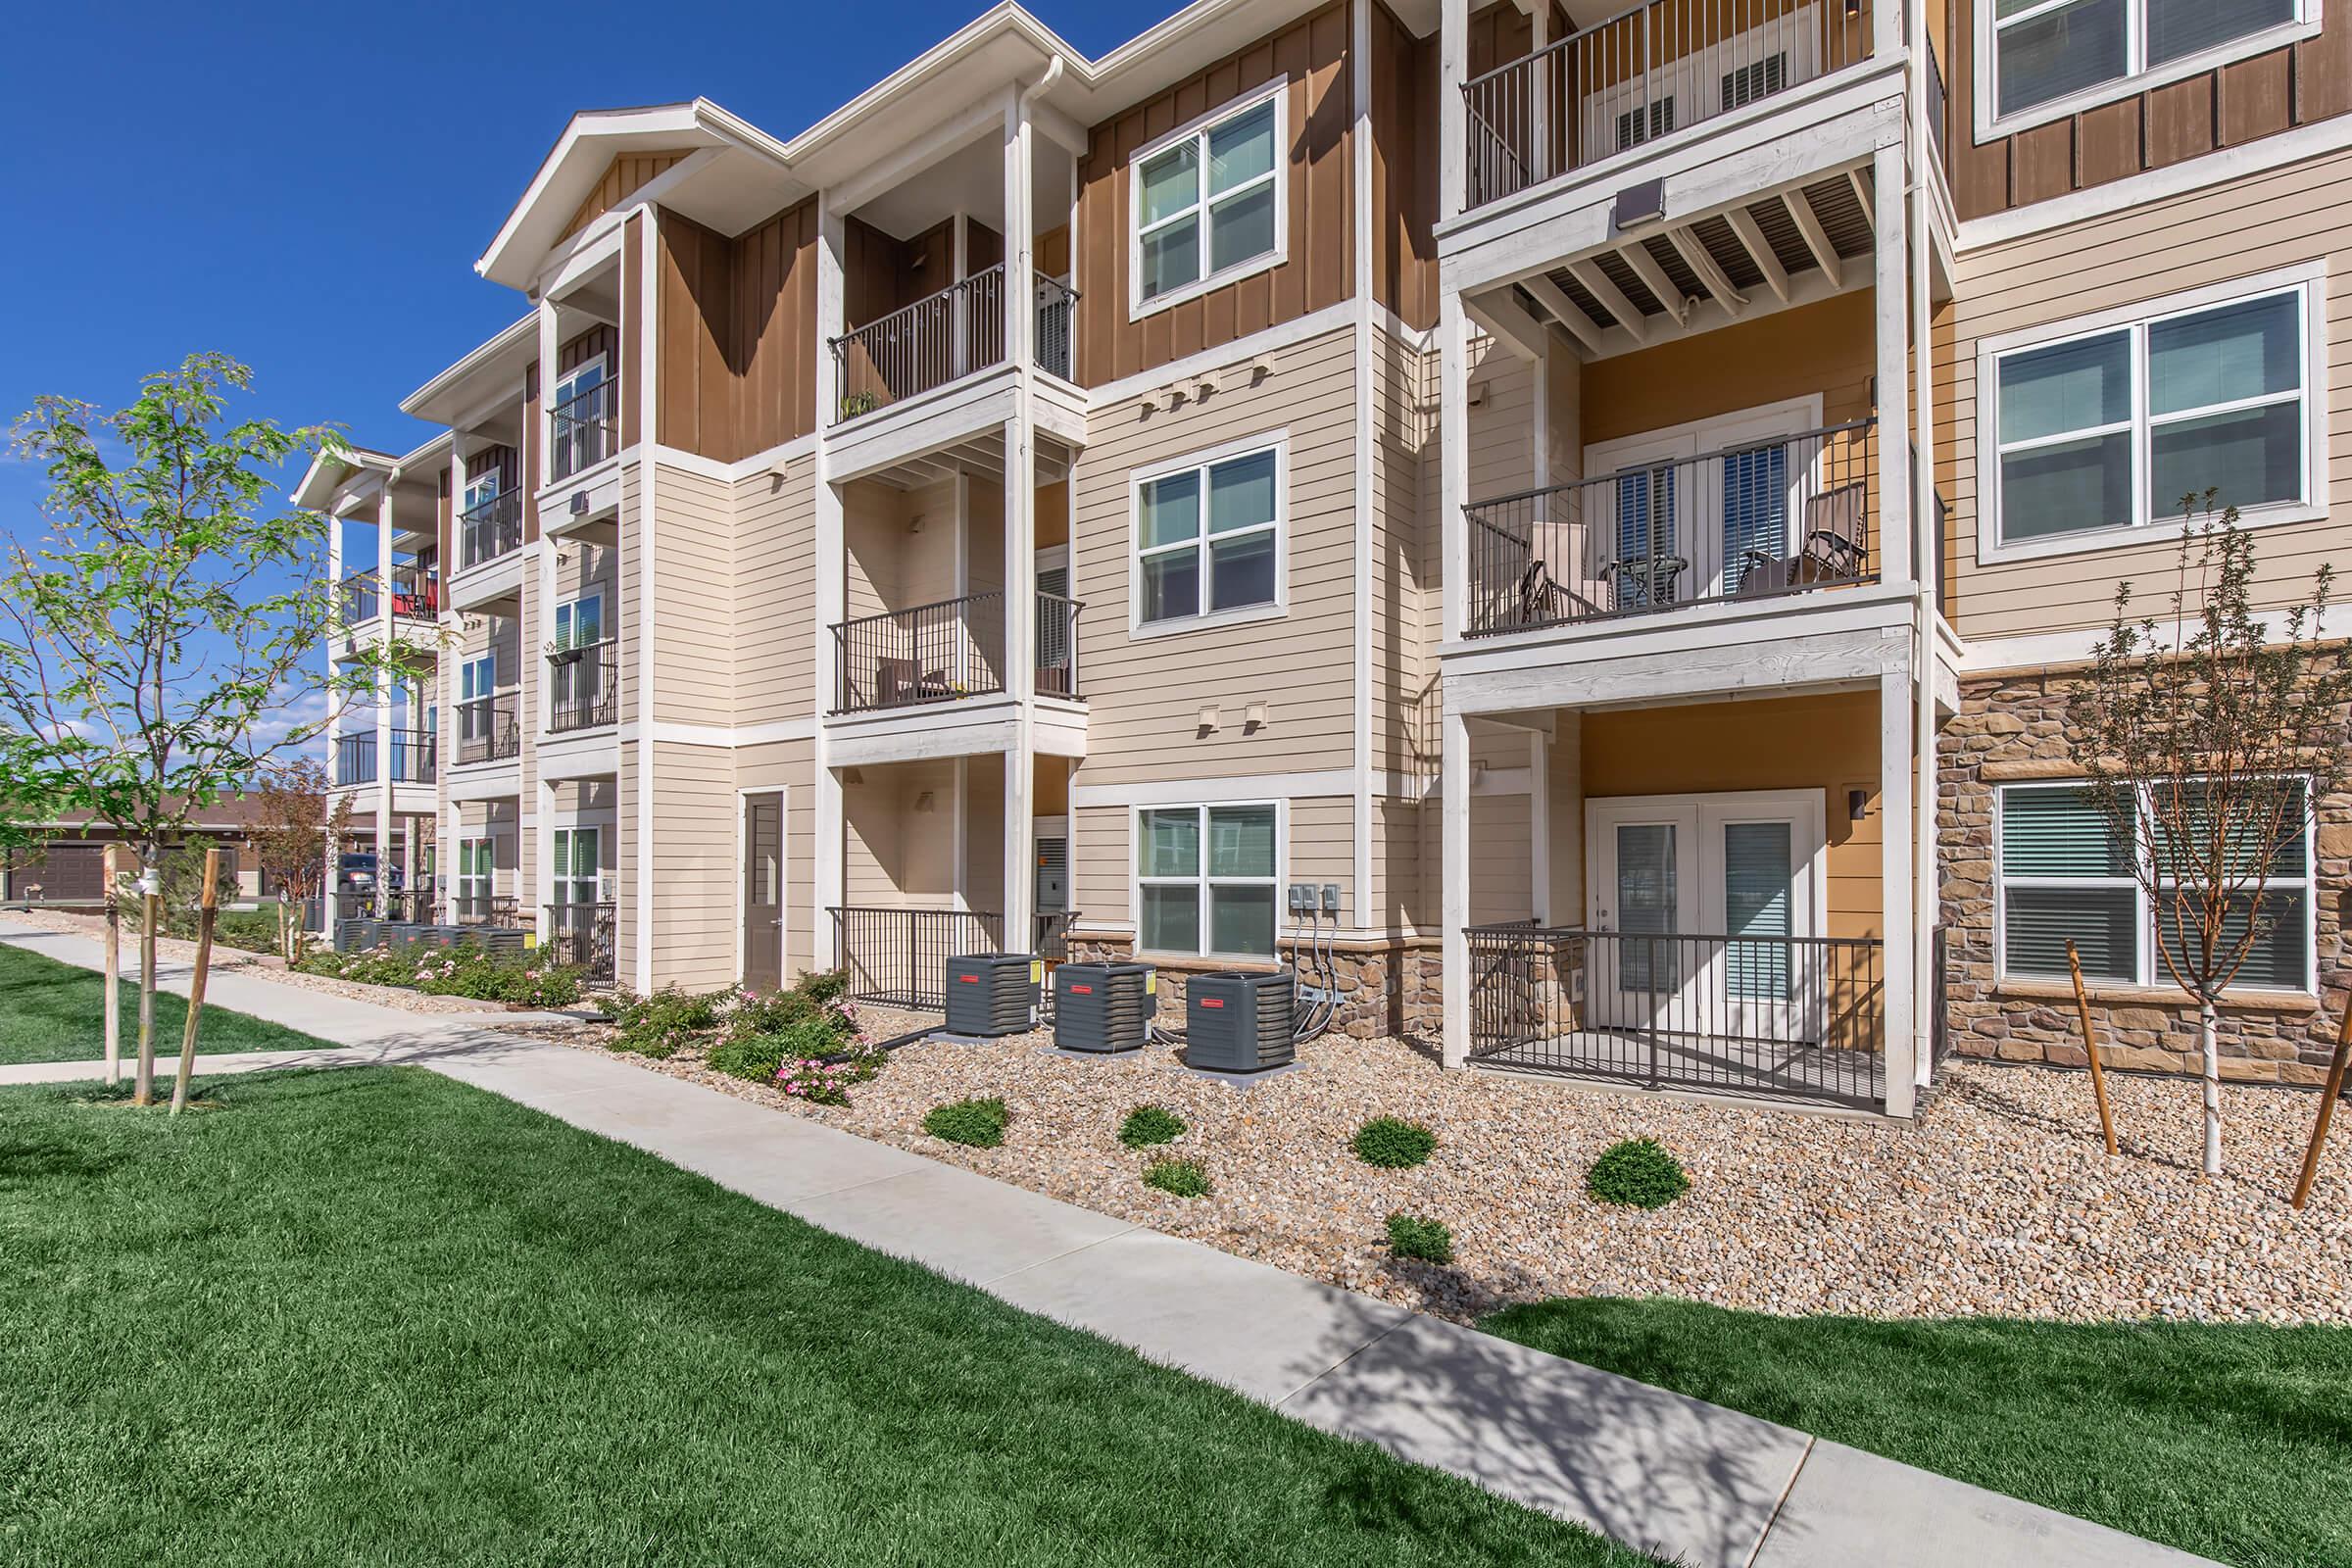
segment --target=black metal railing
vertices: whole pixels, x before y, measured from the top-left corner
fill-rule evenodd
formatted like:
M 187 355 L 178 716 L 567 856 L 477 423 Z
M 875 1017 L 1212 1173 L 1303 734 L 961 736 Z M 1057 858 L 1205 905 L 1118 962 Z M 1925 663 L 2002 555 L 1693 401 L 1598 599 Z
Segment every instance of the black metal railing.
M 505 760 L 519 756 L 519 692 L 509 691 L 454 704 L 457 726 L 457 763 L 464 764 Z
M 1034 914 L 1035 940 L 1031 951 L 1050 963 L 1065 962 L 1068 957 L 1068 932 L 1078 916 L 1076 911 L 1051 910 Z
M 1066 597 L 1040 592 L 1036 596 L 1034 665 L 1036 694 L 1075 700 L 1083 696 L 1079 681 L 1076 623 L 1083 605 Z
M 1870 25 L 1859 6 L 1764 7 L 1747 17 L 1726 15 L 1706 0 L 1649 0 L 1463 82 L 1465 208 L 1476 208 L 1863 61 L 1871 52 Z
M 958 280 L 941 290 L 831 340 L 840 403 L 836 417 L 846 420 L 931 390 L 1001 363 L 1004 357 L 1004 269 L 1001 264 Z
M 958 955 L 999 951 L 1003 945 L 1003 916 L 996 912 L 858 906 L 830 908 L 835 930 L 835 963 L 848 976 L 848 994 L 855 1000 L 914 1009 L 945 1010 L 945 960 Z
M 616 721 L 618 683 L 617 642 L 611 638 L 597 643 L 552 651 L 548 655 L 550 686 L 550 732 L 559 733 L 610 725 Z
M 334 763 L 334 781 L 338 788 L 375 782 L 377 777 L 377 750 L 372 729 L 336 737 Z
M 1886 1099 L 1883 943 L 1870 939 L 1632 934 L 1517 924 L 1470 927 L 1470 1056 L 1490 1064 L 1565 1073 L 1642 1085 L 1875 1106 Z
M 447 924 L 479 925 L 500 929 L 515 929 L 521 926 L 521 912 L 518 899 L 514 896 L 470 892 L 462 889 L 449 899 L 440 910 L 448 916 Z
M 412 565 L 395 567 L 391 578 L 390 607 L 395 616 L 412 619 L 431 619 L 437 615 L 441 607 L 438 579 L 430 571 Z M 377 618 L 384 605 L 376 572 L 365 571 L 348 575 L 339 585 L 339 608 L 346 627 L 353 630 Z
M 377 903 L 380 918 L 393 923 L 428 925 L 437 923 L 439 908 L 431 889 L 419 888 L 411 890 L 381 892 Z
M 991 592 L 841 622 L 835 626 L 837 661 L 836 712 L 873 711 L 948 702 L 1004 692 L 1004 594 Z
M 391 782 L 431 783 L 437 779 L 437 736 L 432 732 L 402 728 L 388 731 Z M 336 737 L 334 778 L 338 787 L 378 782 L 378 733 L 371 728 Z
M 593 466 L 617 451 L 617 415 L 620 407 L 618 380 L 608 378 L 549 409 L 550 469 L 552 480 L 561 480 Z
M 546 945 L 554 963 L 581 969 L 591 982 L 612 982 L 615 973 L 614 957 L 615 903 L 608 901 L 592 903 L 562 903 L 546 906 Z
M 499 558 L 518 548 L 522 542 L 522 494 L 518 489 L 494 496 L 463 511 L 459 515 L 461 568 L 469 568 Z
M 1760 443 L 1648 464 L 1464 506 L 1469 553 L 1467 635 L 1490 635 L 1736 599 L 1750 600 L 1874 580 L 1876 568 L 1871 546 L 1874 420 L 1868 418 Z
M 1036 281 L 1035 334 L 1032 359 L 1037 368 L 1066 380 L 1073 379 L 1073 329 L 1078 292 L 1057 280 L 1040 277 Z

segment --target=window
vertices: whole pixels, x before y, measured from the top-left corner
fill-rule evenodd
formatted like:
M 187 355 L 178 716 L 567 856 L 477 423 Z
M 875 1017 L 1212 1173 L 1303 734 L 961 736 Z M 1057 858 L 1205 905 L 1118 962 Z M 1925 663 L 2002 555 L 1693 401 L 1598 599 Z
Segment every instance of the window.
M 600 829 L 593 827 L 556 828 L 553 849 L 553 900 L 559 906 L 593 905 L 600 902 L 601 888 Z
M 2106 814 L 2095 808 L 2079 783 L 2002 786 L 1997 801 L 1999 958 L 2004 976 L 2068 978 L 2066 942 L 2075 941 L 2086 980 L 2160 986 L 2172 981 L 2157 945 L 2177 942 L 2169 901 L 2150 902 L 2133 873 L 2134 856 L 2156 854 L 2155 848 L 2115 837 Z M 2274 862 L 2259 907 L 2263 927 L 2233 984 L 2261 989 L 2311 990 L 2312 884 L 2309 822 L 2298 788 L 2288 820 L 2303 823 Z
M 605 358 L 601 354 L 561 374 L 549 407 L 552 479 L 562 479 L 585 469 L 611 454 L 609 419 L 614 401 L 608 386 Z
M 1993 392 L 1992 438 L 1998 547 L 2009 548 L 2177 520 L 2181 497 L 2213 488 L 2248 515 L 2315 504 L 2313 400 L 2308 395 L 2312 311 L 2310 284 L 2250 293 L 1986 353 Z
M 1989 32 L 1991 60 L 1989 117 L 2001 119 L 2031 115 L 2034 122 L 2202 69 L 2230 45 L 2304 22 L 2304 0 L 1992 0 Z M 2097 90 L 2112 83 L 2117 90 L 2102 94 Z
M 1277 808 L 1273 804 L 1142 808 L 1137 817 L 1139 924 L 1139 949 L 1165 954 L 1272 957 L 1275 954 L 1278 890 Z
M 1241 614 L 1280 606 L 1282 594 L 1280 560 L 1286 451 L 1279 445 L 1193 461 L 1139 476 L 1134 498 L 1136 563 L 1133 589 L 1137 628 Z
M 461 740 L 478 740 L 490 735 L 492 714 L 489 699 L 495 695 L 495 655 L 486 655 L 464 662 L 460 667 L 461 695 L 459 709 Z
M 1639 108 L 1620 113 L 1616 118 L 1616 145 L 1619 151 L 1669 134 L 1676 126 L 1676 101 L 1670 96 L 1649 102 L 1645 110 Z
M 478 473 L 469 473 L 466 480 L 464 511 L 470 513 L 496 499 L 502 492 L 503 476 L 500 467 L 493 466 Z
M 458 894 L 462 915 L 477 918 L 486 916 L 495 891 L 495 865 L 492 840 L 486 837 L 461 838 L 459 845 Z
M 556 606 L 554 639 L 556 650 L 563 651 L 594 646 L 603 640 L 601 622 L 601 594 L 592 594 Z
M 1287 225 L 1285 209 L 1287 80 L 1250 102 L 1181 131 L 1135 161 L 1132 184 L 1134 309 L 1138 314 L 1282 261 Z

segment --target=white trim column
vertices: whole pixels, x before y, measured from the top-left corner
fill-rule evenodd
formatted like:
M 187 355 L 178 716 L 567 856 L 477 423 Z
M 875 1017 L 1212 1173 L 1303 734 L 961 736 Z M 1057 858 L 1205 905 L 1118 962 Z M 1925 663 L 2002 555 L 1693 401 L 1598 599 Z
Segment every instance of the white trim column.
M 824 715 L 833 706 L 838 684 L 835 625 L 843 618 L 845 598 L 844 499 L 830 478 L 828 441 L 840 396 L 832 342 L 844 329 L 846 222 L 831 191 L 819 191 L 816 259 L 815 470 L 812 481 L 816 564 L 813 625 L 816 723 L 813 744 L 813 807 L 811 871 L 812 917 L 808 957 L 813 969 L 828 969 L 834 964 L 833 921 L 827 911 L 844 903 L 844 810 L 841 780 L 830 762 Z
M 650 461 L 657 427 L 655 328 L 661 262 L 656 223 L 659 207 L 648 205 L 624 223 L 621 231 L 624 253 L 629 222 L 639 224 L 639 295 L 631 300 L 623 289 L 618 316 L 615 358 L 624 358 L 632 334 L 639 345 L 637 386 L 623 386 L 618 398 L 638 401 L 640 438 L 634 449 L 639 472 L 636 547 L 639 598 L 635 607 L 615 607 L 622 617 L 634 612 L 639 658 L 636 671 L 638 723 L 635 814 L 635 990 L 644 995 L 655 990 L 656 831 L 656 701 L 658 567 L 658 463 Z M 544 556 L 551 548 L 543 523 L 538 548 Z M 628 274 L 625 253 L 616 270 L 624 281 Z M 541 618 L 552 614 L 544 602 L 536 608 Z M 538 671 L 542 687 L 547 684 L 544 659 Z M 526 637 L 537 638 L 541 628 L 526 628 Z M 618 373 L 618 364 L 608 367 L 608 376 Z M 621 431 L 614 429 L 614 445 L 620 444 Z M 615 414 L 616 426 L 626 422 Z
M 1530 793 L 1529 811 L 1531 850 L 1531 913 L 1540 925 L 1551 925 L 1552 852 L 1548 777 L 1550 737 L 1543 730 L 1533 730 L 1528 734 Z
M 1890 1116 L 1911 1116 L 1916 1090 L 1915 1020 L 1917 1014 L 1913 882 L 1915 835 L 1911 735 L 1913 710 L 1908 627 L 1888 629 L 1888 658 L 1880 676 L 1881 867 L 1885 1016 L 1886 1109 Z
M 1033 348 L 1036 302 L 1032 203 L 1034 133 L 1027 94 L 1017 86 L 1008 90 L 1004 131 L 1005 299 L 1004 314 L 1006 357 L 1015 369 L 1015 408 L 1004 428 L 1004 652 L 1006 689 L 1015 700 L 1014 737 L 1004 761 L 1004 860 L 1003 902 L 1004 951 L 1027 952 L 1033 947 L 1033 830 L 1036 578 L 1034 396 L 1035 373 Z
M 550 944 L 554 935 L 547 911 L 553 901 L 555 878 L 553 860 L 554 836 L 557 827 L 555 804 L 560 783 L 542 778 L 536 782 L 535 811 L 531 825 L 535 854 L 533 904 L 529 918 L 543 948 Z M 602 852 L 600 845 L 600 872 Z
M 1440 32 L 1441 52 L 1439 221 L 1461 214 L 1464 197 L 1466 131 L 1462 86 L 1467 79 L 1469 0 L 1442 0 Z
M 1449 708 L 1442 717 L 1441 849 L 1442 913 L 1443 1065 L 1452 1069 L 1465 1066 L 1470 1040 L 1470 963 L 1466 930 L 1470 906 L 1470 737 L 1466 719 Z
M 1875 359 L 1878 411 L 1877 523 L 1874 544 L 1882 583 L 1906 583 L 1913 579 L 1909 398 L 1908 256 L 1903 149 L 1899 142 L 1877 148 L 1873 165 L 1875 220 L 1874 279 Z M 1896 7 L 1882 7 L 1882 28 Z
M 392 755 L 392 682 L 389 662 L 378 662 L 375 673 L 375 795 L 376 906 L 379 911 L 389 916 L 390 837 L 393 803 Z M 394 526 L 393 489 L 401 473 L 396 467 L 387 476 L 378 506 L 375 620 L 367 633 L 380 660 L 389 650 L 391 620 L 392 542 Z
M 319 824 L 326 850 L 321 888 L 323 936 L 330 942 L 339 915 L 338 859 L 340 850 L 330 822 L 341 792 L 333 787 L 337 783 L 343 708 L 349 694 L 331 685 L 338 672 L 336 658 L 342 632 L 343 533 L 347 522 L 343 514 L 329 507 L 328 572 L 334 614 L 324 650 L 329 683 L 326 733 L 326 768 L 330 787 L 327 796 L 329 821 Z

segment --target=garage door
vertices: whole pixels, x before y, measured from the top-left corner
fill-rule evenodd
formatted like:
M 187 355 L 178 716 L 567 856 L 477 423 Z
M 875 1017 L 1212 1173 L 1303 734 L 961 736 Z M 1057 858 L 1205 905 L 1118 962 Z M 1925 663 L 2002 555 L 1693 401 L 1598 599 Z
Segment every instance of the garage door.
M 103 845 L 56 843 L 30 853 L 12 874 L 12 894 L 19 898 L 54 903 L 62 902 L 100 903 L 103 897 Z

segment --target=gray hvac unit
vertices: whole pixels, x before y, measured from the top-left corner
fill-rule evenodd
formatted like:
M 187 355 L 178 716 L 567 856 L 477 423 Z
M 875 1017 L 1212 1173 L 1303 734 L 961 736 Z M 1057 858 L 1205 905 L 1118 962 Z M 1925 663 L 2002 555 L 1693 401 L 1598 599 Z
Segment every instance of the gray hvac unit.
M 1024 1032 L 1032 1027 L 1040 994 L 1043 963 L 1028 954 L 983 954 L 949 957 L 946 963 L 945 1024 L 949 1033 L 984 1039 Z
M 1186 1064 L 1196 1069 L 1219 1072 L 1250 1073 L 1286 1065 L 1295 1058 L 1294 1021 L 1295 974 L 1288 968 L 1273 973 L 1214 972 L 1194 976 L 1187 984 Z
M 1054 970 L 1054 1043 L 1062 1050 L 1110 1054 L 1141 1050 L 1147 1043 L 1157 1002 L 1152 967 L 1138 963 L 1063 963 Z

